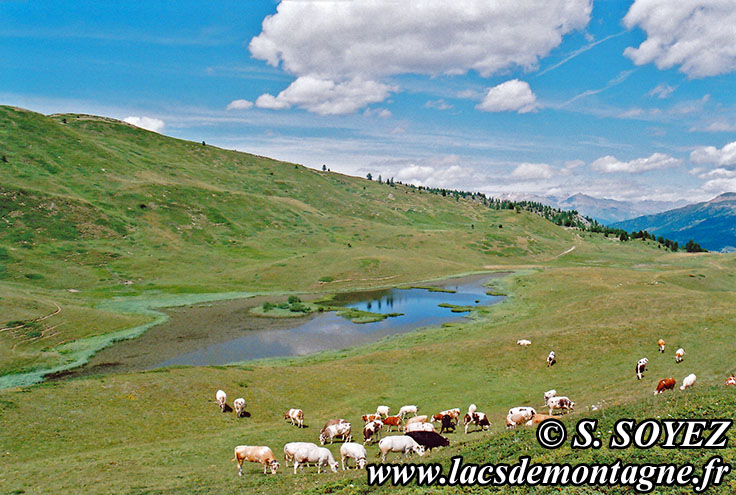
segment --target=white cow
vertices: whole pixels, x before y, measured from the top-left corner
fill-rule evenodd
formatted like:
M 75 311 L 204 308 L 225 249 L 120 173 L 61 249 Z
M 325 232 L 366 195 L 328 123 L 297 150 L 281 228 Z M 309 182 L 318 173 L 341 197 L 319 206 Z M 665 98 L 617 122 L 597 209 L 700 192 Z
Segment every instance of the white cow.
M 413 422 L 415 423 L 410 423 L 406 425 L 405 431 L 406 433 L 416 431 L 423 431 L 432 432 L 436 431 L 434 425 L 430 422 Z
M 386 417 L 389 415 L 390 407 L 388 406 L 383 405 L 379 405 L 377 408 L 376 412 L 379 416 Z
M 468 414 L 470 414 L 472 416 L 477 410 L 477 406 L 473 403 L 468 407 Z
M 544 393 L 544 401 L 545 407 L 548 403 L 549 399 L 556 396 L 557 394 L 556 390 L 555 389 L 551 389 Z
M 328 467 L 334 472 L 338 472 L 338 464 L 329 449 L 323 447 L 319 447 L 315 446 L 304 446 L 299 448 L 295 451 L 293 459 L 294 463 L 294 474 L 296 474 L 297 470 L 301 465 L 303 470 L 303 464 L 315 463 L 318 468 L 318 473 L 320 473 L 323 466 Z
M 284 445 L 284 453 L 285 467 L 288 467 L 288 462 L 293 461 L 295 452 L 300 448 L 305 447 L 312 447 L 316 448 L 317 446 L 316 444 L 309 442 L 291 442 Z
M 531 341 L 526 339 L 521 339 L 517 341 L 517 345 L 524 347 L 531 345 Z
M 329 440 L 331 445 L 336 437 L 341 437 L 346 442 L 350 442 L 352 439 L 351 423 L 340 423 L 327 426 L 321 434 L 320 432 L 320 444 L 324 445 Z
M 240 417 L 244 416 L 246 403 L 244 398 L 238 398 L 233 401 L 233 405 L 235 410 L 236 417 Z
M 424 456 L 424 447 L 418 444 L 412 437 L 404 435 L 400 436 L 394 436 L 384 437 L 379 443 L 379 447 L 382 457 L 382 462 L 386 462 L 386 457 L 389 452 L 403 452 L 406 459 L 412 451 L 420 456 Z
M 317 464 L 317 474 L 322 473 L 322 466 L 329 466 L 333 473 L 337 473 L 337 462 L 328 448 L 322 447 L 317 447 L 316 445 L 312 447 L 308 446 L 298 448 L 294 454 L 294 474 L 296 474 L 296 470 L 300 467 L 304 470 L 304 464 Z
M 413 413 L 415 417 L 418 413 L 418 409 L 416 405 L 406 405 L 401 407 L 397 415 L 403 419 L 405 415 L 412 413 Z
M 512 429 L 519 425 L 525 424 L 533 419 L 536 412 L 533 408 L 529 407 L 516 407 L 510 409 L 507 415 L 506 420 L 506 428 Z
M 675 354 L 675 359 L 676 363 L 679 363 L 683 361 L 683 358 L 685 354 L 685 352 L 683 348 L 678 348 Z
M 221 409 L 222 412 L 225 412 L 227 396 L 225 392 L 222 390 L 218 390 L 216 393 L 216 402 Z
M 681 387 L 680 386 L 680 390 L 684 390 L 688 388 L 693 386 L 696 380 L 696 375 L 694 374 L 690 374 L 683 379 L 683 383 Z
M 353 442 L 345 442 L 340 449 L 342 470 L 350 469 L 349 464 L 350 463 L 345 460 L 351 458 L 355 459 L 356 467 L 360 469 L 364 468 L 366 464 L 367 452 L 363 445 Z

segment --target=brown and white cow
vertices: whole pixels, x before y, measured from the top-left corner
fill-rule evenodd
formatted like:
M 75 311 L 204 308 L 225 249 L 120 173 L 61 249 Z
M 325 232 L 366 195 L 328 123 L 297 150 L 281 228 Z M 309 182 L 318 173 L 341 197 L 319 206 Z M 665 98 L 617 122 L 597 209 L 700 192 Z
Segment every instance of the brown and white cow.
M 390 432 L 392 427 L 396 427 L 397 431 L 399 430 L 402 423 L 402 418 L 397 415 L 395 416 L 388 416 L 382 420 L 383 424 L 387 427 L 387 431 Z
M 382 421 L 378 420 L 374 420 L 366 424 L 363 430 L 364 438 L 364 444 L 366 443 L 373 442 L 374 434 L 379 440 L 381 435 L 380 430 L 382 429 L 383 425 Z
M 485 413 L 479 412 L 474 412 L 471 414 L 469 413 L 464 416 L 464 430 L 466 434 L 470 432 L 469 431 L 470 425 L 476 425 L 479 429 L 484 430 L 489 430 L 491 425 Z
M 676 380 L 670 377 L 670 378 L 663 379 L 658 382 L 654 395 L 657 395 L 667 390 L 673 390 L 676 384 Z
M 678 363 L 682 362 L 685 354 L 685 352 L 683 348 L 678 348 L 675 354 L 675 359 L 676 363 Z
M 659 339 L 658 344 L 658 348 L 660 353 L 664 353 L 665 351 L 665 342 L 663 339 Z
M 726 381 L 725 383 L 727 386 L 736 385 L 736 376 L 732 374 Z
M 549 399 L 547 405 L 549 408 L 549 414 L 552 415 L 554 410 L 570 411 L 574 410 L 575 403 L 571 401 L 568 397 L 562 396 L 557 396 Z
M 266 446 L 251 446 L 241 445 L 234 448 L 234 458 L 230 461 L 237 461 L 238 465 L 238 475 L 242 477 L 242 465 L 244 461 L 257 462 L 261 463 L 264 468 L 264 474 L 267 474 L 267 468 L 270 468 L 271 474 L 275 474 L 279 467 L 279 463 L 277 462 L 271 449 Z
M 506 425 L 507 429 L 514 429 L 517 425 L 521 425 L 531 421 L 536 412 L 533 408 L 529 407 L 516 407 L 510 409 L 507 415 L 506 420 Z
M 291 408 L 289 411 L 284 414 L 284 419 L 290 421 L 292 425 L 296 425 L 301 428 L 303 428 L 304 418 L 304 412 L 300 409 Z
M 432 416 L 432 422 L 442 422 L 442 417 L 446 415 L 456 422 L 459 420 L 460 410 L 459 408 L 454 408 L 452 409 L 444 410 Z
M 368 414 L 361 416 L 361 418 L 365 423 L 370 423 L 371 421 L 382 420 L 382 417 L 378 414 Z

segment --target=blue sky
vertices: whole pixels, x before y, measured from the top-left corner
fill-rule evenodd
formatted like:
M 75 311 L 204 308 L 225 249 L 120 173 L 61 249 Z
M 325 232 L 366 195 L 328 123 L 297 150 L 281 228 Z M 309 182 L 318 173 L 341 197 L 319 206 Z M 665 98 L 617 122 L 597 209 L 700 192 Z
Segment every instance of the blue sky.
M 565 196 L 579 192 L 616 199 L 703 200 L 736 188 L 736 2 L 721 0 L 637 0 L 628 2 L 607 0 L 483 1 L 287 1 L 53 2 L 0 0 L 0 102 L 46 113 L 85 112 L 120 118 L 168 135 L 207 143 L 360 176 L 368 172 L 409 182 L 487 192 Z

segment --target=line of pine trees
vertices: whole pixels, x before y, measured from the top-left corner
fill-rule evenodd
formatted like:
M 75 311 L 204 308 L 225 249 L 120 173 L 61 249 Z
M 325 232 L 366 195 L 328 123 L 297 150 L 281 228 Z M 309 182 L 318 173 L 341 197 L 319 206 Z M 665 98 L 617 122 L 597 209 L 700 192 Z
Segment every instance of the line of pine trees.
M 516 201 L 494 198 L 483 193 L 406 184 L 411 189 L 427 192 L 445 197 L 453 197 L 457 200 L 462 199 L 479 202 L 492 209 L 499 210 L 515 210 L 519 212 L 523 210 L 536 214 L 560 226 L 576 228 L 585 231 L 602 234 L 607 237 L 611 236 L 618 237 L 621 242 L 639 239 L 657 242 L 659 246 L 676 253 L 680 248 L 678 242 L 640 230 L 629 233 L 624 230 L 603 225 L 591 218 L 580 214 L 575 210 L 564 210 L 537 202 L 524 200 Z M 686 252 L 708 252 L 691 239 L 685 246 Z M 393 177 L 384 181 L 379 174 L 378 182 L 394 188 L 396 184 L 403 185 L 401 181 L 394 181 Z M 369 173 L 366 178 L 371 181 L 374 177 Z

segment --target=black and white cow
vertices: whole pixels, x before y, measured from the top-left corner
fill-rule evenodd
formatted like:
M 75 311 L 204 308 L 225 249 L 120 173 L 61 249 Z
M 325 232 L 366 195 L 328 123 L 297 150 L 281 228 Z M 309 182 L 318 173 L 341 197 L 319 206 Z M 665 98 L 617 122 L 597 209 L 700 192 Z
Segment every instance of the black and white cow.
M 643 358 L 638 361 L 635 369 L 637 378 L 639 380 L 641 380 L 643 376 L 644 371 L 646 371 L 646 367 L 648 363 L 648 359 L 647 358 Z
M 548 356 L 547 359 L 547 365 L 548 367 L 553 366 L 556 362 L 556 355 L 554 351 L 551 351 Z

